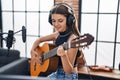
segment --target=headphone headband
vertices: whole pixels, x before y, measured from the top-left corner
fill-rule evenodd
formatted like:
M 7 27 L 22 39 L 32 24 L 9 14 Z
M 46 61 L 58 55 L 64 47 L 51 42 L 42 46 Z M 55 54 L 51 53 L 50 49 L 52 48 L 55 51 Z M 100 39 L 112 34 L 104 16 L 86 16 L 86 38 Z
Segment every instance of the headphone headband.
M 49 18 L 49 20 L 48 20 L 51 25 L 52 25 L 52 16 L 51 18 L 52 14 L 56 13 L 57 14 L 61 14 L 66 15 L 67 21 L 66 22 L 67 26 L 72 26 L 75 21 L 74 13 L 73 10 L 68 4 L 64 3 L 58 3 L 60 4 L 56 4 L 50 11 Z
M 56 7 L 58 8 L 62 6 L 65 6 L 68 10 L 69 13 L 72 14 L 75 12 L 73 10 L 68 4 L 64 3 L 59 3 L 61 4 L 57 4 Z

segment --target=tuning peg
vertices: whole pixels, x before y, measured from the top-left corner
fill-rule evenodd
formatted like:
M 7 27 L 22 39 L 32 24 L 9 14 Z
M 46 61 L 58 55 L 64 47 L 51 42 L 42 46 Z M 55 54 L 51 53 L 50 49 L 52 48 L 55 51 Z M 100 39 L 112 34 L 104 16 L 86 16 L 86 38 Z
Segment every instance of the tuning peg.
M 89 48 L 89 46 L 85 46 L 87 47 L 88 50 Z
M 85 49 L 85 47 L 82 48 Z

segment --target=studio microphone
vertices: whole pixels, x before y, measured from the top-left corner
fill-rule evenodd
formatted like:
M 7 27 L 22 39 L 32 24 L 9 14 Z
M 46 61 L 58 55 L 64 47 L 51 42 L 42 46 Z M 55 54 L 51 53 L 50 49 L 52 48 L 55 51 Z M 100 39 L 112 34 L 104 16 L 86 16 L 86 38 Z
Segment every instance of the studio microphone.
M 25 26 L 22 26 L 22 39 L 25 44 L 26 41 L 26 30 Z
M 14 32 L 11 30 L 8 31 L 8 36 L 6 38 L 6 44 L 7 42 L 6 46 L 9 50 L 11 46 L 12 48 L 13 40 L 14 36 L 13 38 Z

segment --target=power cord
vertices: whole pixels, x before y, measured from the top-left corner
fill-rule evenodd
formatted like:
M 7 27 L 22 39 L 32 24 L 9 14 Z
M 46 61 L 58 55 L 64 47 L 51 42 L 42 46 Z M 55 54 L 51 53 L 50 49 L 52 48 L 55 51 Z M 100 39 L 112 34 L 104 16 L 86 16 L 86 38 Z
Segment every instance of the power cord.
M 85 58 L 85 56 L 83 56 L 84 59 L 85 60 L 85 66 L 83 66 L 87 68 L 87 73 L 88 73 L 90 80 L 93 80 L 92 76 L 90 75 L 90 69 L 89 69 L 89 66 L 87 65 L 87 62 Z M 84 55 L 84 54 L 83 54 Z

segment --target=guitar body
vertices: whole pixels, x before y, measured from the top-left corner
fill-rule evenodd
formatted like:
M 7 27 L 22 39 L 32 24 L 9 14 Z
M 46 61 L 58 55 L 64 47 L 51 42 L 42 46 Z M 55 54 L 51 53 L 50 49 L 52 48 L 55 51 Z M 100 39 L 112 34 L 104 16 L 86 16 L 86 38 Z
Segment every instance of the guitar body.
M 58 47 L 56 47 L 56 46 L 52 44 L 44 43 L 43 46 L 38 46 L 35 50 L 38 54 L 40 56 L 35 56 L 37 57 L 41 56 L 42 57 L 42 61 L 44 62 L 37 64 L 39 63 L 37 63 L 33 60 L 31 58 L 30 65 L 30 72 L 31 76 L 37 76 L 42 74 L 40 73 L 44 73 L 56 71 L 56 70 L 58 66 L 58 57 L 56 57 Z M 69 43 L 70 42 L 67 42 L 62 45 L 65 50 L 69 49 L 70 48 L 74 48 L 85 47 L 89 45 L 93 42 L 94 38 L 92 35 L 88 34 L 83 34 L 85 35 L 79 36 L 73 40 Z
M 52 57 L 48 59 L 44 60 L 42 64 L 39 64 L 35 63 L 35 61 L 31 59 L 30 62 L 30 75 L 33 76 L 37 76 L 41 75 L 41 73 L 53 72 L 57 69 L 58 65 L 58 58 L 54 56 L 55 57 Z M 46 54 L 48 53 L 46 52 L 48 52 L 55 47 L 55 45 L 44 43 L 43 46 L 38 46 L 35 50 L 39 55 Z

